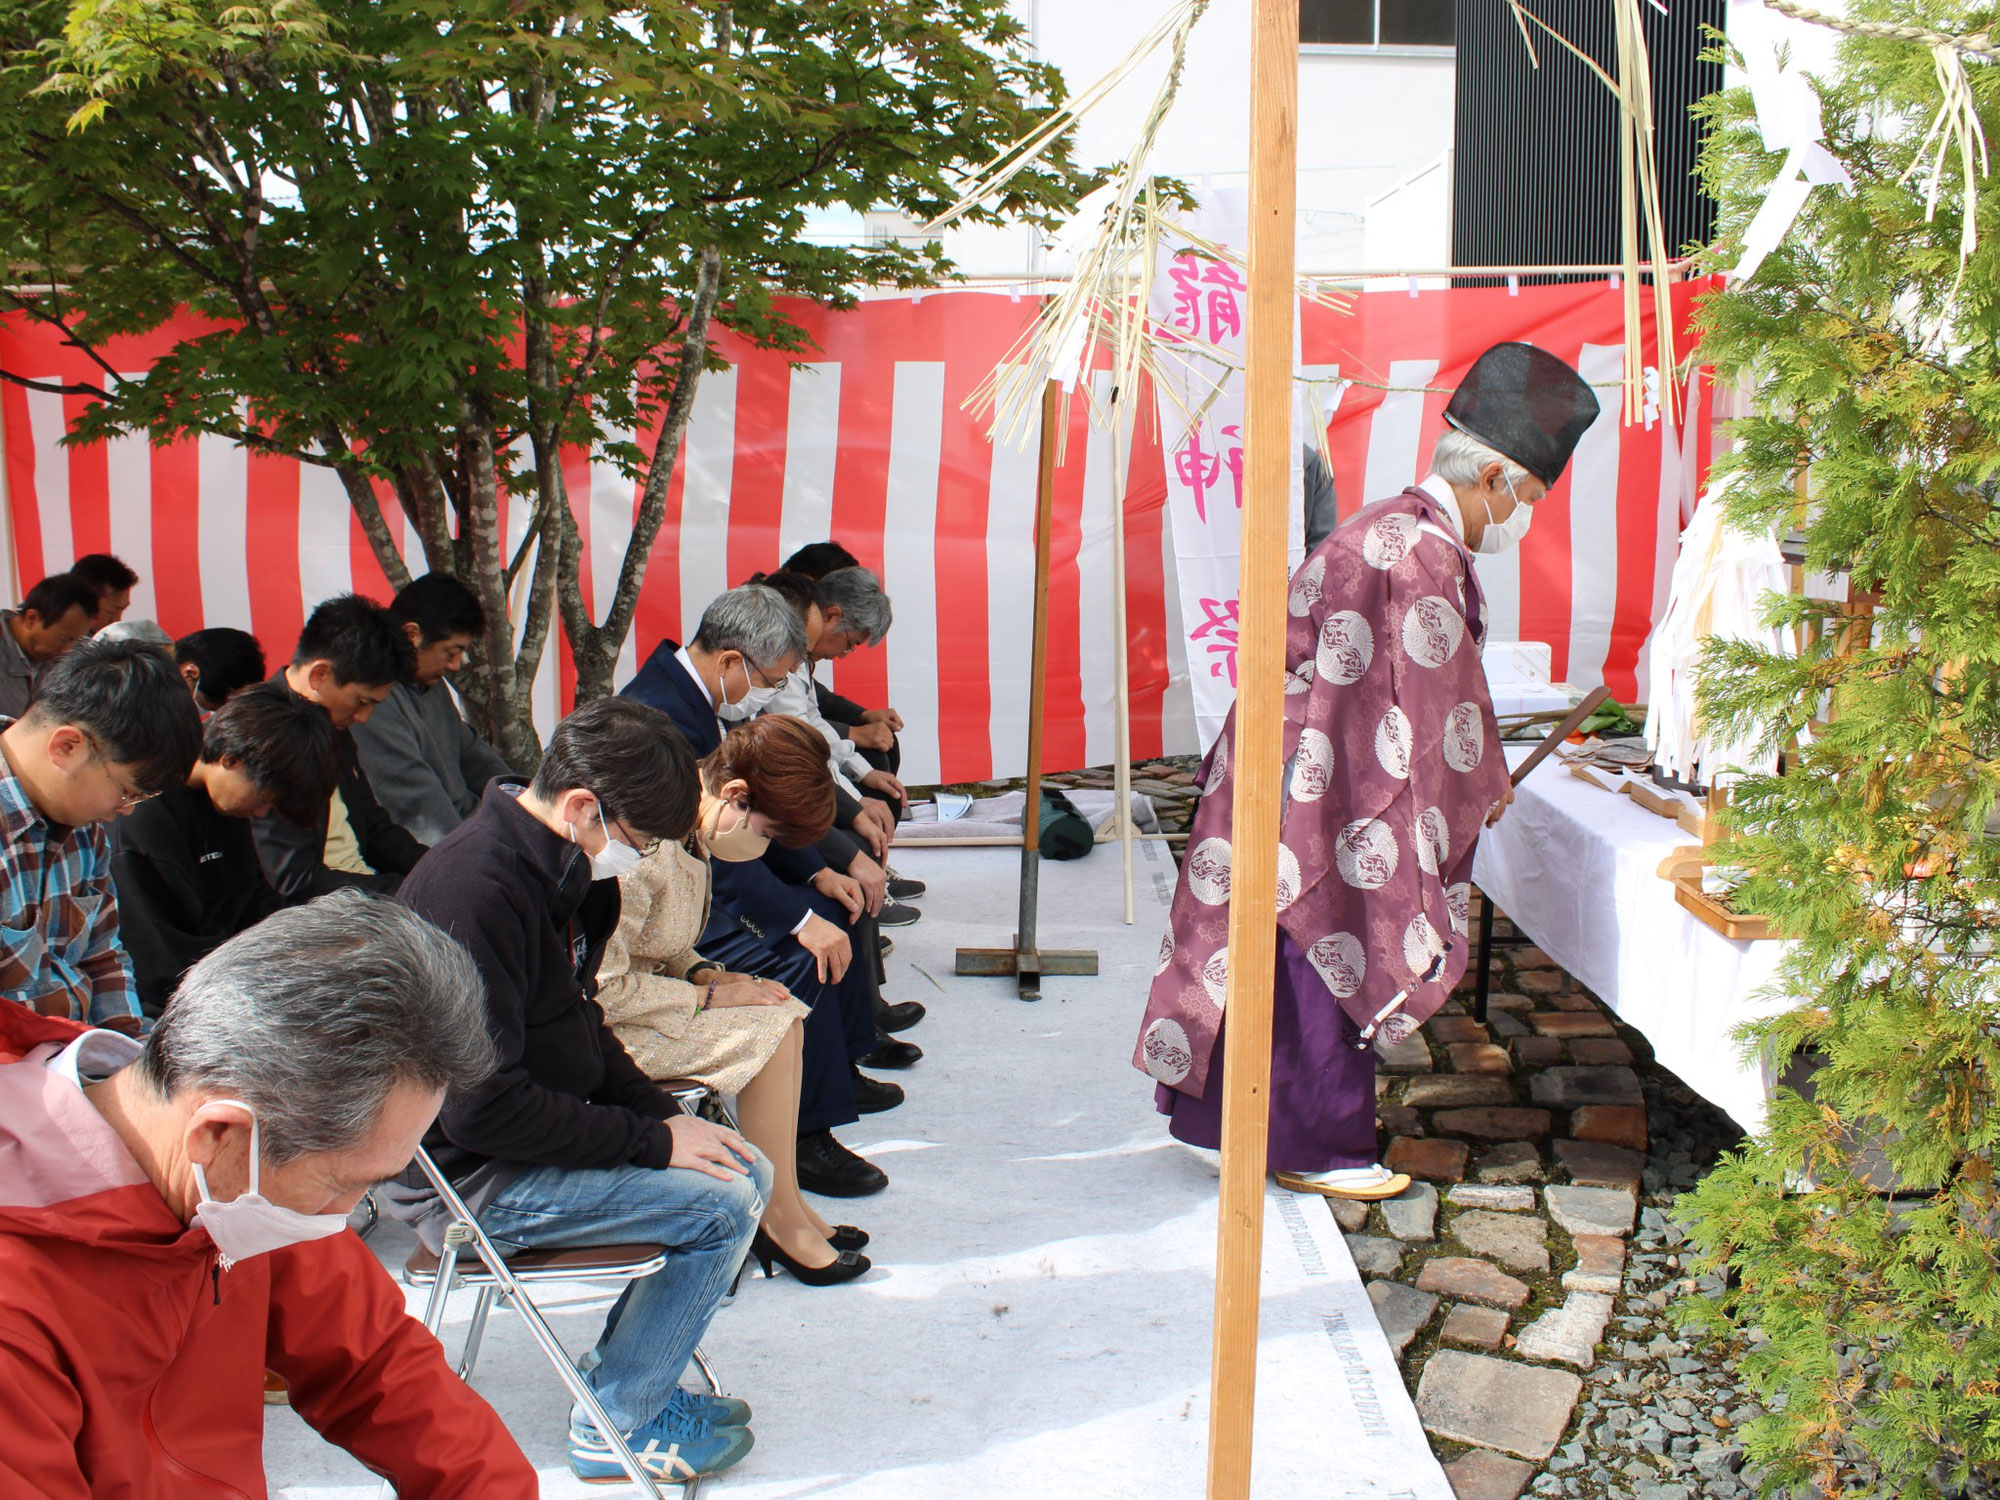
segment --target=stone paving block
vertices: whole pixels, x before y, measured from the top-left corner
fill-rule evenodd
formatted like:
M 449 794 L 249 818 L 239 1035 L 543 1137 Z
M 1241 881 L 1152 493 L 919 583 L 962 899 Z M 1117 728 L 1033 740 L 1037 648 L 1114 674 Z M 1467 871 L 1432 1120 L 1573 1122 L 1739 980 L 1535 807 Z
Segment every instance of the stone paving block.
M 1538 1216 L 1471 1210 L 1457 1215 L 1448 1226 L 1450 1234 L 1473 1253 L 1494 1259 L 1517 1273 L 1547 1271 L 1552 1264 L 1546 1244 L 1547 1226 Z
M 1512 1069 L 1507 1053 L 1493 1043 L 1449 1043 L 1446 1048 L 1452 1070 L 1462 1074 L 1482 1074 L 1507 1075 Z
M 1418 1413 L 1426 1428 L 1442 1438 L 1501 1450 L 1538 1463 L 1546 1459 L 1560 1442 L 1583 1385 L 1576 1375 L 1456 1350 L 1439 1350 L 1425 1365 L 1417 1397 Z
M 1559 970 L 1549 970 L 1518 972 L 1513 981 L 1522 992 L 1537 996 L 1547 996 L 1567 990 L 1570 984 L 1569 977 Z
M 1391 1170 L 1434 1181 L 1455 1182 L 1463 1178 L 1470 1149 L 1463 1142 L 1433 1139 L 1419 1139 L 1405 1136 L 1393 1139 L 1383 1162 Z
M 1404 1105 L 1416 1108 L 1453 1108 L 1512 1104 L 1512 1086 L 1505 1078 L 1475 1074 L 1431 1074 L 1410 1079 L 1400 1099 Z
M 1481 1183 L 1514 1184 L 1541 1182 L 1546 1174 L 1540 1154 L 1534 1146 L 1524 1143 L 1509 1142 L 1497 1145 L 1481 1153 L 1475 1168 L 1475 1176 Z
M 1552 1309 L 1530 1323 L 1517 1335 L 1516 1352 L 1531 1358 L 1567 1363 L 1581 1369 L 1590 1369 L 1595 1363 L 1595 1346 L 1600 1342 L 1614 1306 L 1614 1298 L 1607 1293 L 1569 1291 L 1562 1306 Z
M 1547 954 L 1534 945 L 1525 945 L 1516 948 L 1508 955 L 1515 968 L 1522 970 L 1551 969 L 1559 967 Z
M 1420 1134 L 1422 1129 L 1422 1120 L 1417 1110 L 1405 1104 L 1383 1103 L 1377 1107 L 1377 1119 L 1379 1129 L 1393 1136 Z
M 1504 1040 L 1528 1035 L 1528 1028 L 1526 1023 L 1506 1010 L 1494 1010 L 1489 1013 L 1488 1022 L 1489 1028 L 1495 1037 Z
M 1635 1195 L 1629 1192 L 1595 1188 L 1558 1186 L 1545 1189 L 1543 1196 L 1551 1218 L 1571 1235 L 1607 1235 L 1623 1237 L 1631 1232 L 1636 1216 L 1637 1204 Z
M 1392 1277 L 1400 1270 L 1403 1257 L 1403 1246 L 1393 1239 L 1367 1235 L 1348 1235 L 1347 1244 L 1358 1271 L 1366 1277 Z
M 1351 1234 L 1359 1232 L 1367 1222 L 1371 1205 L 1364 1201 L 1328 1198 L 1327 1202 L 1334 1218 L 1344 1233 Z
M 1598 1002 L 1585 991 L 1574 988 L 1566 988 L 1562 991 L 1544 994 L 1541 998 L 1553 1009 L 1576 1012 L 1595 1012 L 1599 1009 Z
M 1571 1135 L 1580 1140 L 1599 1142 L 1637 1151 L 1645 1151 L 1650 1143 L 1646 1113 L 1643 1107 L 1611 1105 L 1607 1106 L 1586 1106 L 1575 1111 L 1571 1120 Z
M 1439 1202 L 1437 1190 L 1427 1182 L 1415 1182 L 1399 1196 L 1381 1201 L 1380 1205 L 1386 1226 L 1395 1238 L 1405 1241 L 1428 1241 L 1436 1239 L 1436 1224 Z
M 1509 1044 L 1516 1068 L 1524 1073 L 1557 1065 L 1563 1057 L 1563 1043 L 1559 1038 L 1540 1036 L 1525 1036 L 1512 1039 Z
M 1509 1320 L 1505 1312 L 1495 1309 L 1457 1303 L 1451 1308 L 1442 1326 L 1441 1337 L 1444 1341 L 1481 1349 L 1497 1349 L 1505 1336 Z
M 1380 1059 L 1379 1066 L 1385 1072 L 1402 1074 L 1425 1073 L 1432 1071 L 1433 1063 L 1428 1045 L 1419 1030 L 1390 1048 Z
M 1616 1031 L 1610 1020 L 1593 1009 L 1586 1012 L 1557 1011 L 1553 1012 L 1535 1012 L 1527 1018 L 1532 1028 L 1541 1035 L 1559 1038 L 1582 1037 L 1615 1037 Z
M 1644 1098 L 1636 1073 L 1629 1066 L 1583 1067 L 1550 1067 L 1530 1079 L 1530 1094 L 1536 1104 L 1554 1108 L 1570 1109 L 1593 1105 L 1643 1106 Z
M 1534 1001 L 1528 996 L 1512 992 L 1507 993 L 1489 993 L 1488 1004 L 1489 1011 L 1524 1012 L 1534 1009 Z
M 1532 1211 L 1536 1205 L 1536 1195 L 1533 1187 L 1474 1184 L 1460 1184 L 1452 1187 L 1447 1194 L 1447 1202 L 1457 1207 L 1509 1211 L 1513 1212 Z
M 1576 1038 L 1569 1043 L 1568 1050 L 1573 1061 L 1580 1065 L 1593 1066 L 1631 1065 L 1634 1061 L 1633 1053 L 1624 1041 L 1614 1038 Z
M 1516 1500 L 1536 1472 L 1533 1465 L 1480 1448 L 1474 1448 L 1444 1468 L 1456 1500 Z
M 1566 1140 L 1558 1140 L 1553 1145 L 1558 1165 L 1567 1170 L 1576 1185 L 1636 1191 L 1641 1183 L 1646 1161 L 1643 1153 L 1601 1143 Z
M 1552 1122 L 1548 1110 L 1528 1108 L 1482 1107 L 1438 1112 L 1432 1118 L 1433 1128 L 1441 1132 L 1492 1141 L 1524 1141 L 1539 1140 L 1548 1134 Z
M 1511 1310 L 1526 1302 L 1530 1290 L 1525 1284 L 1484 1261 L 1467 1257 L 1437 1257 L 1425 1262 L 1416 1284 L 1419 1289 L 1458 1300 Z
M 1615 1295 L 1621 1291 L 1626 1248 L 1624 1240 L 1613 1235 L 1574 1235 L 1573 1243 L 1578 1257 L 1578 1266 L 1562 1275 L 1562 1284 L 1566 1290 L 1589 1291 Z
M 1433 1039 L 1448 1043 L 1465 1043 L 1484 1042 L 1491 1039 L 1486 1027 L 1468 1016 L 1439 1014 L 1428 1021 L 1425 1028 Z
M 1439 1303 L 1436 1296 L 1395 1281 L 1379 1280 L 1370 1284 L 1367 1289 L 1379 1323 L 1394 1353 L 1400 1358 L 1409 1343 L 1428 1321 Z

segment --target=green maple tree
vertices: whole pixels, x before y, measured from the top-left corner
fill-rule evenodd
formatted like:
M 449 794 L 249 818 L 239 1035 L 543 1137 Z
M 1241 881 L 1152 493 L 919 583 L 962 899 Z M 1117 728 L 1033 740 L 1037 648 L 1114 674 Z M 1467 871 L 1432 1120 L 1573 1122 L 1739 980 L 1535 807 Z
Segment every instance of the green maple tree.
M 391 585 L 429 568 L 457 573 L 481 596 L 492 626 L 459 681 L 474 719 L 518 767 L 538 759 L 529 692 L 559 619 L 584 699 L 608 692 L 664 510 L 688 415 L 719 326 L 762 346 L 803 351 L 807 342 L 776 301 L 784 293 L 844 307 L 863 286 L 932 286 L 951 269 L 938 243 L 829 247 L 805 237 L 813 210 L 894 208 L 921 222 L 953 202 L 964 174 L 1034 125 L 1063 94 L 1059 74 L 1033 59 L 1001 0 L 342 0 L 230 4 L 207 0 L 0 0 L 0 261 L 10 268 L 0 308 L 55 324 L 84 351 L 160 328 L 185 309 L 213 319 L 214 332 L 180 339 L 136 378 L 82 382 L 71 391 L 96 398 L 71 440 L 142 430 L 161 442 L 208 432 L 336 472 Z M 618 465 L 641 489 L 637 517 L 612 596 L 584 607 L 582 549 L 560 458 L 565 446 Z M 1045 221 L 1073 201 L 1080 177 L 1057 150 L 975 219 Z M 388 485 L 421 539 L 422 559 L 407 558 L 376 497 Z M 530 503 L 529 535 L 509 551 L 502 510 L 514 496 Z

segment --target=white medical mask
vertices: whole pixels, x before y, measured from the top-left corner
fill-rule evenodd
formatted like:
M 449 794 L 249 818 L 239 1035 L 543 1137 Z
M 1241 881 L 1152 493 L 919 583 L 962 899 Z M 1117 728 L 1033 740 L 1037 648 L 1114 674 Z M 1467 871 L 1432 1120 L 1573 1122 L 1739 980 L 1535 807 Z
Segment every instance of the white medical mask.
M 588 855 L 593 881 L 614 880 L 637 867 L 643 857 L 641 851 L 612 836 L 608 821 L 604 818 L 601 800 L 598 804 L 599 821 L 607 840 L 605 849 Z M 574 824 L 566 824 L 571 842 L 581 847 Z
M 712 858 L 728 862 L 748 862 L 761 858 L 770 844 L 769 837 L 755 832 L 751 825 L 749 811 L 724 803 L 719 805 L 715 818 L 716 827 L 704 831 L 703 844 Z M 719 827 L 724 812 L 733 812 L 738 820 L 726 831 Z
M 723 700 L 717 709 L 717 716 L 727 722 L 741 722 L 751 720 L 777 696 L 779 688 L 760 686 L 750 679 L 747 658 L 741 658 L 741 669 L 746 677 L 747 688 L 744 698 L 733 703 L 728 700 L 727 673 L 723 675 L 722 684 Z
M 250 1115 L 249 1188 L 226 1204 L 214 1201 L 201 1164 L 192 1164 L 199 1195 L 194 1221 L 206 1230 L 217 1249 L 223 1270 L 240 1261 L 298 1243 L 321 1239 L 341 1232 L 348 1224 L 347 1214 L 304 1214 L 272 1203 L 259 1194 L 259 1145 L 256 1112 L 240 1100 L 215 1100 L 245 1109 Z
M 1482 487 L 1482 503 L 1487 509 L 1488 520 L 1477 545 L 1473 550 L 1481 554 L 1500 554 L 1518 546 L 1528 533 L 1532 520 L 1532 506 L 1522 503 L 1509 475 L 1503 470 L 1503 476 L 1516 503 L 1506 520 L 1498 523 L 1493 521 L 1490 505 L 1485 500 Z

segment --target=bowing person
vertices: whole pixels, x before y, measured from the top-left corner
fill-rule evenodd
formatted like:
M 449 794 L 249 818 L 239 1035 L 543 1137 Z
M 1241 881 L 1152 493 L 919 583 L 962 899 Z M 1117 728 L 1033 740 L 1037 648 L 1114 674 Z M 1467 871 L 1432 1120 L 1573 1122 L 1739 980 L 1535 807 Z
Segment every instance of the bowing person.
M 828 1285 L 863 1275 L 871 1263 L 857 1252 L 869 1237 L 857 1229 L 828 1225 L 801 1195 L 796 1171 L 803 1023 L 811 1008 L 795 994 L 818 999 L 821 983 L 807 954 L 797 952 L 783 980 L 732 969 L 695 948 L 709 913 L 711 864 L 756 859 L 771 842 L 800 846 L 825 831 L 833 808 L 833 779 L 819 738 L 795 719 L 766 715 L 733 728 L 698 767 L 689 756 L 683 774 L 700 789 L 693 827 L 669 838 L 620 879 L 621 917 L 600 965 L 598 999 L 615 1034 L 640 1067 L 655 1079 L 687 1078 L 734 1098 L 741 1131 L 772 1162 L 772 1189 L 751 1252 L 769 1276 L 775 1262 L 809 1285 Z
M 1374 1042 L 1399 1042 L 1437 1011 L 1466 967 L 1471 873 L 1478 837 L 1512 797 L 1480 656 L 1487 621 L 1473 554 L 1506 552 L 1526 534 L 1535 504 L 1558 480 L 1599 407 L 1586 382 L 1555 356 L 1510 342 L 1480 355 L 1446 408 L 1429 475 L 1421 484 L 1367 506 L 1328 535 L 1293 577 L 1286 653 L 1285 796 L 1280 828 L 1269 1162 L 1284 1187 L 1364 1201 L 1396 1196 L 1410 1181 L 1377 1161 Z M 1233 709 L 1203 768 L 1203 790 L 1133 1063 L 1158 1081 L 1157 1102 L 1177 1139 L 1212 1149 L 1220 1141 L 1235 716 Z
M 248 820 L 276 815 L 307 829 L 315 825 L 333 792 L 339 772 L 334 728 L 325 710 L 271 683 L 242 690 L 210 716 L 203 727 L 199 759 L 184 783 L 136 806 L 113 825 L 112 876 L 117 890 L 124 943 L 133 963 L 140 1005 L 148 1017 L 159 1017 L 185 972 L 230 937 L 254 925 L 286 903 L 264 877 Z
M 804 950 L 834 992 L 814 1007 L 805 1027 L 798 1172 L 807 1190 L 841 1196 L 863 1196 L 887 1186 L 887 1175 L 837 1141 L 832 1129 L 902 1102 L 902 1089 L 858 1071 L 852 1061 L 876 1049 L 875 981 L 869 960 L 876 951 L 876 928 L 864 914 L 861 890 L 851 878 L 829 868 L 815 851 L 772 846 L 757 860 L 724 865 L 714 871 L 712 913 L 698 947 L 740 970 L 782 979 L 796 950 Z M 705 610 L 695 638 L 684 648 L 668 639 L 657 647 L 621 696 L 657 707 L 673 719 L 698 757 L 710 753 L 722 743 L 723 726 L 754 719 L 805 655 L 804 628 L 796 612 L 773 590 L 750 584 L 720 594 Z

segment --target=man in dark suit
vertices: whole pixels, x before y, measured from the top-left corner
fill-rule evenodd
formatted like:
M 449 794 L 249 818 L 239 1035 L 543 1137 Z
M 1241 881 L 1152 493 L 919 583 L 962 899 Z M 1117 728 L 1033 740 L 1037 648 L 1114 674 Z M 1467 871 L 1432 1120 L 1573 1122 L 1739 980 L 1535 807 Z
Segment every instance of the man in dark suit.
M 838 1011 L 816 1005 L 805 1026 L 798 1165 L 801 1187 L 840 1196 L 859 1196 L 885 1187 L 887 1176 L 835 1140 L 831 1128 L 902 1101 L 902 1089 L 859 1073 L 852 1061 L 876 1049 L 873 970 L 878 946 L 874 924 L 864 916 L 861 888 L 810 850 L 791 850 L 774 843 L 757 861 L 712 863 L 712 918 L 697 942 L 700 953 L 738 972 L 775 974 L 794 945 L 813 956 L 820 979 L 837 984 Z M 724 724 L 752 719 L 805 653 L 804 626 L 788 601 L 759 584 L 731 589 L 709 604 L 693 642 L 662 641 L 622 694 L 668 713 L 699 758 L 720 746 Z

